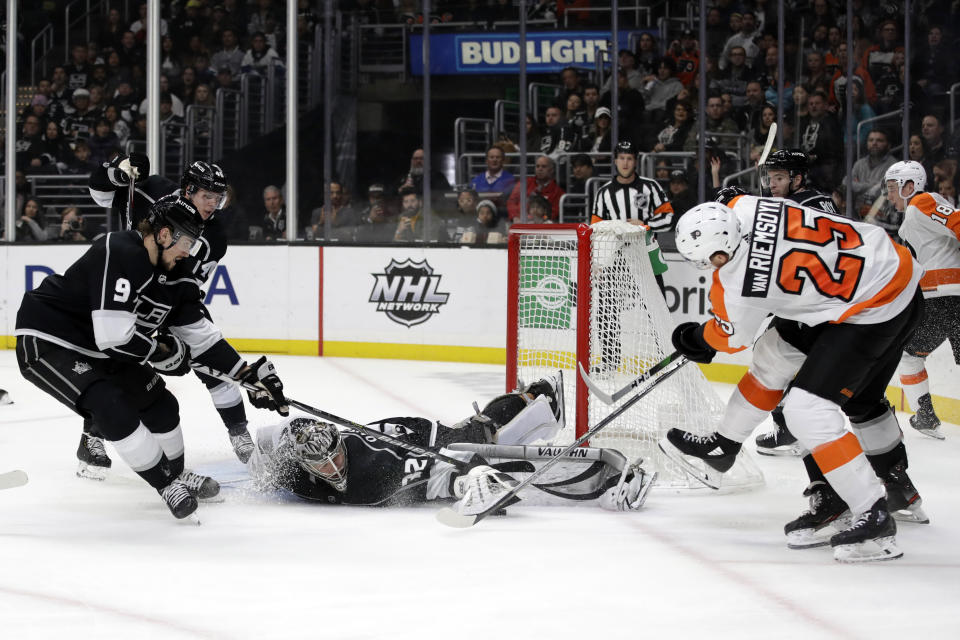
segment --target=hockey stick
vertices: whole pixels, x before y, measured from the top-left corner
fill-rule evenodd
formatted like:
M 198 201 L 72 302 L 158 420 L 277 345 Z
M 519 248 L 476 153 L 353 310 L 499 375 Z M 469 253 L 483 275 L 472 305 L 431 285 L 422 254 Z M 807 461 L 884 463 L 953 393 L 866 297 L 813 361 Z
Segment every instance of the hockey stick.
M 126 229 L 128 230 L 133 229 L 133 208 L 135 192 L 135 180 L 133 176 L 129 176 L 128 193 L 126 216 Z
M 662 371 L 662 375 L 654 380 L 647 386 L 616 409 L 574 442 L 566 447 L 542 466 L 481 512 L 469 515 L 460 514 L 449 507 L 439 510 L 436 517 L 442 523 L 450 527 L 461 528 L 471 527 L 484 518 L 512 503 L 520 490 L 531 484 L 541 475 L 561 460 L 565 456 L 605 428 L 689 361 L 684 357 L 680 357 L 667 365 Z
M 757 164 L 758 169 L 766 162 L 775 140 L 777 131 L 777 125 L 775 122 L 770 125 L 763 150 Z
M 433 448 L 422 447 L 399 438 L 393 437 L 364 425 L 335 415 L 290 398 L 285 396 L 286 403 L 290 406 L 325 420 L 362 433 L 378 440 L 392 444 L 418 455 L 427 457 L 450 464 L 462 472 L 467 472 L 478 464 L 463 461 L 446 455 Z M 240 381 L 222 372 L 200 364 L 191 364 L 192 368 L 196 371 L 223 381 L 237 383 L 247 391 L 264 391 L 260 387 Z
M 583 367 L 582 364 L 578 363 L 579 373 L 584 382 L 591 392 L 606 404 L 613 404 L 618 401 L 626 395 L 633 389 L 639 386 L 647 381 L 666 367 L 680 356 L 679 352 L 675 351 L 664 359 L 656 364 L 627 385 L 612 394 L 608 394 L 601 389 L 589 376 Z
M 762 168 L 768 157 L 775 140 L 777 131 L 777 125 L 775 122 L 770 125 L 764 147 L 756 165 L 758 185 L 759 185 L 761 196 L 763 192 L 762 175 Z
M 18 470 L 13 470 L 4 473 L 0 473 L 0 490 L 13 488 L 25 485 L 28 481 L 28 476 L 24 471 Z

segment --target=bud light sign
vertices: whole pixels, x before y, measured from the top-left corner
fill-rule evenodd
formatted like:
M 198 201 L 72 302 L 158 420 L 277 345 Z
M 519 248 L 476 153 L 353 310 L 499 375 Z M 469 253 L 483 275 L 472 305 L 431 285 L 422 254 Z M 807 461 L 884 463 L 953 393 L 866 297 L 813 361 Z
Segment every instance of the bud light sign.
M 467 73 L 484 74 L 514 74 L 519 72 L 520 52 L 519 35 L 514 32 L 496 33 L 471 33 L 461 34 L 439 33 L 430 35 L 430 73 L 447 75 Z M 540 31 L 528 33 L 526 44 L 526 61 L 528 73 L 558 72 L 565 67 L 594 68 L 598 58 L 610 49 L 611 31 Z M 423 75 L 423 35 L 409 36 L 411 71 L 413 75 Z M 629 48 L 631 31 L 620 31 L 617 45 L 618 50 Z
M 450 294 L 439 292 L 441 275 L 434 275 L 433 269 L 426 260 L 416 262 L 408 258 L 401 262 L 392 260 L 382 273 L 371 274 L 376 279 L 368 302 L 376 304 L 376 311 L 384 313 L 389 319 L 408 328 L 425 322 L 440 311 L 440 307 L 447 303 Z

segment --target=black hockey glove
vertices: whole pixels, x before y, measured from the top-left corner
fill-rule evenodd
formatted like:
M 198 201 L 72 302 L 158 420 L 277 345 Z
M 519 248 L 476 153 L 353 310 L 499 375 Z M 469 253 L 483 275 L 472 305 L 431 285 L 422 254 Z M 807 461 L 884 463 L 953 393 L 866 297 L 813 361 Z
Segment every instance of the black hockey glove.
M 190 371 L 190 349 L 182 340 L 171 334 L 161 334 L 156 337 L 157 347 L 149 360 L 151 365 L 161 374 L 172 376 L 182 376 Z
M 748 192 L 737 186 L 728 186 L 720 189 L 715 197 L 715 201 L 725 205 L 735 198 L 741 195 L 749 195 Z
M 134 152 L 127 156 L 118 156 L 108 164 L 107 171 L 108 178 L 113 185 L 120 187 L 127 186 L 131 177 L 135 177 L 135 183 L 142 183 L 149 175 L 150 169 L 149 158 L 145 154 Z
M 262 355 L 257 361 L 240 372 L 239 377 L 240 381 L 259 387 L 256 391 L 248 390 L 248 396 L 251 403 L 255 408 L 274 410 L 286 417 L 290 412 L 283 391 L 283 385 L 276 372 L 274 364 Z
M 705 364 L 711 362 L 717 352 L 705 340 L 703 336 L 704 325 L 693 322 L 687 322 L 677 326 L 671 335 L 672 342 L 677 351 L 692 361 Z

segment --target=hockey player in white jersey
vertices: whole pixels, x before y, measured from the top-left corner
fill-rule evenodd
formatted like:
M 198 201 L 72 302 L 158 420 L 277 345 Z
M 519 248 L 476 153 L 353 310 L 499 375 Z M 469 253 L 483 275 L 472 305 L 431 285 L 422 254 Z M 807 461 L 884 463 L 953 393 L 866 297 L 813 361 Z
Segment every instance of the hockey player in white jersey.
M 439 447 L 439 454 L 467 463 L 460 467 L 357 430 L 345 429 L 312 418 L 298 417 L 258 430 L 249 468 L 259 489 L 288 491 L 304 499 L 333 504 L 374 506 L 409 505 L 438 499 L 459 500 L 458 509 L 467 514 L 472 506 L 489 504 L 490 496 L 512 489 L 514 480 L 520 480 L 559 453 L 559 449 L 548 445 L 524 446 L 552 440 L 564 424 L 560 376 L 540 380 L 519 392 L 502 395 L 489 402 L 481 412 L 451 427 L 420 417 L 388 418 L 369 425 L 378 431 L 421 447 Z M 638 461 L 630 465 L 621 453 L 610 449 L 580 448 L 552 468 L 541 481 L 520 492 L 519 496 L 525 504 L 575 504 L 578 500 L 616 510 L 639 510 L 656 476 L 645 473 Z
M 852 526 L 830 538 L 838 561 L 889 560 L 902 555 L 895 542 L 896 525 L 890 515 L 883 485 L 871 467 L 859 439 L 844 429 L 843 411 L 866 432 L 875 425 L 886 435 L 895 419 L 883 395 L 897 364 L 899 353 L 919 322 L 923 303 L 917 286 L 923 271 L 905 248 L 894 245 L 880 228 L 833 216 L 779 199 L 742 196 L 726 206 L 714 202 L 697 206 L 685 215 L 677 229 L 677 248 L 687 259 L 705 268 L 715 267 L 711 297 L 713 319 L 703 324 L 685 323 L 674 332 L 674 345 L 691 359 L 708 363 L 718 350 L 735 353 L 749 346 L 768 313 L 789 320 L 795 329 L 765 333 L 767 344 L 758 343 L 757 349 L 778 349 L 782 340 L 798 353 L 791 369 L 798 372 L 784 403 L 784 412 L 802 445 L 812 452 L 811 459 L 857 518 Z M 694 471 L 688 459 L 703 461 L 720 473 L 730 468 L 743 442 L 778 400 L 789 381 L 788 365 L 780 370 L 758 370 L 748 394 L 734 393 L 719 432 L 702 438 L 674 428 L 660 444 L 667 454 Z M 761 397 L 768 407 L 764 411 L 747 396 Z M 761 362 L 776 369 L 776 357 Z
M 938 439 L 943 439 L 939 420 L 932 405 L 925 358 L 945 341 L 949 339 L 955 363 L 960 364 L 960 213 L 940 194 L 925 192 L 926 173 L 922 165 L 914 161 L 901 161 L 892 165 L 885 174 L 886 197 L 896 209 L 905 214 L 899 230 L 900 237 L 927 272 L 919 283 L 926 302 L 924 319 L 902 355 L 899 372 L 901 384 L 910 406 L 917 413 L 909 419 L 911 426 L 923 434 Z

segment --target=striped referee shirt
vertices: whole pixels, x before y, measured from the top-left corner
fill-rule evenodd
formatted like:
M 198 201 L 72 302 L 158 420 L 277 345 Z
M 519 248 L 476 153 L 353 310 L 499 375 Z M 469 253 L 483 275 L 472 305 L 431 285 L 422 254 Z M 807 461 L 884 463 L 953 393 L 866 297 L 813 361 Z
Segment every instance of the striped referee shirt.
M 640 220 L 654 232 L 668 231 L 671 227 L 674 211 L 664 191 L 656 181 L 635 174 L 633 181 L 625 185 L 614 179 L 599 188 L 597 193 L 591 223 L 603 220 Z

